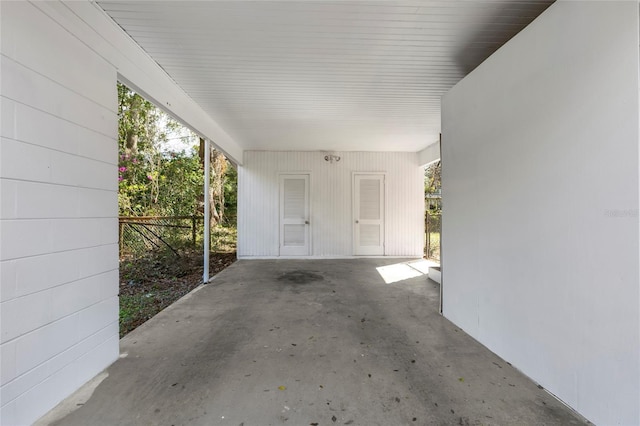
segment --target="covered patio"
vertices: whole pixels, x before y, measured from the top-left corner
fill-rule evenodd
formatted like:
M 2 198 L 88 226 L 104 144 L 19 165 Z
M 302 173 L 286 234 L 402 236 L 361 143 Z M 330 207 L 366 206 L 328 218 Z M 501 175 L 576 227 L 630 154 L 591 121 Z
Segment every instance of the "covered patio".
M 497 354 L 596 425 L 640 425 L 640 90 L 640 1 L 532 0 L 299 2 L 66 0 L 0 2 L 0 424 L 30 425 L 106 368 L 108 374 L 90 399 L 62 423 L 198 423 L 383 424 L 414 423 L 566 424 L 575 419 L 557 402 L 491 353 Z M 238 264 L 196 293 L 121 342 L 118 331 L 118 80 L 157 105 L 221 151 L 238 167 Z M 442 159 L 442 318 L 437 314 L 438 294 L 416 270 L 414 278 L 386 284 L 375 267 L 424 254 L 424 165 Z
M 199 288 L 120 341 L 121 359 L 41 420 L 38 424 L 83 425 L 173 424 L 188 425 L 319 425 L 342 424 L 364 425 L 439 424 L 584 424 L 583 420 L 540 387 L 438 314 L 439 286 L 424 275 L 424 261 L 403 259 L 351 259 L 343 260 L 240 260 L 217 276 L 210 284 Z

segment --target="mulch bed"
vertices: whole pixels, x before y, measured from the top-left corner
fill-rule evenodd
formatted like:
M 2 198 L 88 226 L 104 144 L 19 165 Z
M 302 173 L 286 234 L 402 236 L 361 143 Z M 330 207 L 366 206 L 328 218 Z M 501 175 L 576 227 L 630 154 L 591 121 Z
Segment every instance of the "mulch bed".
M 129 255 L 120 258 L 120 338 L 125 335 L 189 292 L 202 283 L 203 265 L 203 252 L 192 251 L 182 252 L 178 258 L 172 253 L 147 252 L 144 256 L 134 258 Z M 210 253 L 210 275 L 212 276 L 224 269 L 236 260 L 236 253 Z

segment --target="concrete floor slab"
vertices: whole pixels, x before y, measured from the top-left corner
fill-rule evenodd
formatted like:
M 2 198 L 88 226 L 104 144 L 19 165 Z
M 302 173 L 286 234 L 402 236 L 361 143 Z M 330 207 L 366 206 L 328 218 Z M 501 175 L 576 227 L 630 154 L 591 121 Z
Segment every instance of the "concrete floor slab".
M 352 259 L 348 260 L 245 260 L 236 262 L 208 284 L 191 293 L 121 340 L 121 357 L 91 389 L 73 397 L 41 420 L 40 424 L 75 425 L 441 425 L 541 424 L 552 425 L 585 424 L 586 422 L 522 374 L 438 314 L 439 286 L 411 267 L 407 279 L 395 279 L 387 285 L 378 268 L 403 262 L 397 259 Z

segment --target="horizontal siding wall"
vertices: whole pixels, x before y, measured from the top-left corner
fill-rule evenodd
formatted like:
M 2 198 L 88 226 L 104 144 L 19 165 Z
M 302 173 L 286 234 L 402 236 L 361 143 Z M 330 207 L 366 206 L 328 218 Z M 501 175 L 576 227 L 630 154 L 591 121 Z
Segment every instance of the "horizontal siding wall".
M 325 152 L 281 152 L 249 151 L 244 154 L 244 166 L 239 168 L 238 256 L 244 257 L 279 256 L 279 198 L 278 175 L 285 172 L 302 172 L 310 174 L 310 189 L 312 245 L 311 256 L 353 256 L 352 172 L 386 172 L 386 199 L 385 256 L 421 256 L 423 252 L 424 238 L 423 170 L 419 167 L 416 153 L 338 152 L 341 160 L 332 164 L 324 160 Z
M 461 81 L 443 99 L 442 155 L 443 159 L 443 313 L 450 320 L 597 425 L 640 425 L 640 301 L 638 197 L 639 191 L 638 2 L 588 2 L 561 1 L 553 4 L 541 16 Z
M 116 359 L 118 354 L 117 140 L 117 115 L 116 70 L 39 9 L 37 3 L 19 2 L 1 2 L 1 44 L 0 221 L 0 381 L 0 423 L 4 425 L 30 424 Z

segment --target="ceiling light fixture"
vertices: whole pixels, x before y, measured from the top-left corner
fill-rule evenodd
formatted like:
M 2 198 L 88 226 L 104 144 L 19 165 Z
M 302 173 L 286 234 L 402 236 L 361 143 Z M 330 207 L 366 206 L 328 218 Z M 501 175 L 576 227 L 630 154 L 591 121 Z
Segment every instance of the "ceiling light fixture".
M 332 154 L 329 154 L 324 156 L 325 161 L 326 161 L 332 164 L 335 162 L 339 162 L 341 158 L 340 156 Z

